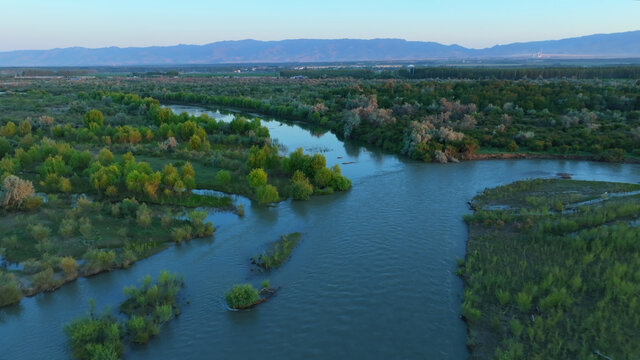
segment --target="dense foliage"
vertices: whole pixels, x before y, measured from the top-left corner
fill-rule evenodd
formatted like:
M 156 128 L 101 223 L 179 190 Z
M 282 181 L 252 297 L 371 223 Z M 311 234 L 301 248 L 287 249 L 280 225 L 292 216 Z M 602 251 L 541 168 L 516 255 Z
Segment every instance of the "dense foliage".
M 150 89 L 148 93 L 169 101 L 202 104 L 214 104 L 247 109 L 284 118 L 301 121 L 332 131 L 342 138 L 359 140 L 384 149 L 426 161 L 452 161 L 477 158 L 479 153 L 521 153 L 551 156 L 580 157 L 606 161 L 620 161 L 640 157 L 640 82 L 632 80 L 578 80 L 572 79 L 530 80 L 359 80 L 342 78 L 317 80 L 249 79 L 203 79 L 197 82 L 162 82 L 163 91 Z
M 158 334 L 162 325 L 172 319 L 174 316 L 179 314 L 179 309 L 177 301 L 177 296 L 183 284 L 183 279 L 177 275 L 162 271 L 154 284 L 149 276 L 145 277 L 139 289 L 134 286 L 125 288 L 124 292 L 127 298 L 120 306 L 120 311 L 129 317 L 126 323 L 126 332 L 132 342 L 139 343 L 146 343 L 152 337 Z
M 124 340 L 128 339 L 131 343 L 146 343 L 152 337 L 158 334 L 162 325 L 179 313 L 177 297 L 183 284 L 183 279 L 177 275 L 162 271 L 154 283 L 148 275 L 144 280 L 139 289 L 134 286 L 123 289 L 127 298 L 120 306 L 120 311 L 127 316 L 126 320 L 120 321 L 108 313 L 98 316 L 94 314 L 93 305 L 90 314 L 78 318 L 65 326 L 65 331 L 68 337 L 74 358 L 81 360 L 88 359 L 107 359 L 111 360 L 120 359 L 124 349 Z
M 251 284 L 235 284 L 225 295 L 225 299 L 228 306 L 234 309 L 242 309 L 250 307 L 257 303 L 259 300 L 259 294 L 258 290 L 254 288 Z
M 478 211 L 465 218 L 471 229 L 466 258 L 459 271 L 465 283 L 462 313 L 469 326 L 469 341 L 473 358 L 522 359 L 557 359 L 564 358 L 597 359 L 598 353 L 611 358 L 637 358 L 640 354 L 640 301 L 640 278 L 637 270 L 640 266 L 640 194 L 640 185 L 556 180 L 531 180 L 487 190 L 473 200 Z

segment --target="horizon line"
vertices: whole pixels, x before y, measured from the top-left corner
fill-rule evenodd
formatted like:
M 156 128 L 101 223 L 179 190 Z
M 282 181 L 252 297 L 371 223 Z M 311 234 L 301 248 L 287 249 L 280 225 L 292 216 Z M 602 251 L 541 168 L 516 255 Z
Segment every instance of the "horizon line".
M 111 49 L 138 49 L 158 47 L 163 48 L 182 46 L 204 46 L 226 42 L 242 42 L 246 41 L 267 42 L 300 41 L 302 40 L 321 41 L 354 40 L 366 41 L 383 40 L 398 40 L 406 42 L 433 43 L 451 47 L 460 47 L 471 50 L 481 50 L 490 49 L 499 46 L 504 46 L 518 44 L 535 42 L 558 41 L 594 36 L 605 35 L 609 35 L 639 32 L 640 29 L 626 31 L 607 33 L 595 33 L 578 36 L 541 40 L 519 41 L 502 44 L 496 44 L 486 47 L 468 47 L 455 43 L 449 44 L 426 40 L 409 40 L 401 38 L 390 37 L 362 38 L 351 38 L 347 37 L 343 38 L 288 38 L 276 40 L 260 40 L 249 38 L 234 40 L 221 40 L 199 44 L 193 44 L 181 43 L 170 45 L 125 46 L 119 46 L 115 45 L 95 47 L 75 46 L 49 48 L 43 49 L 20 49 L 0 51 L 0 53 L 43 51 L 50 51 L 72 49 L 84 49 L 88 50 Z

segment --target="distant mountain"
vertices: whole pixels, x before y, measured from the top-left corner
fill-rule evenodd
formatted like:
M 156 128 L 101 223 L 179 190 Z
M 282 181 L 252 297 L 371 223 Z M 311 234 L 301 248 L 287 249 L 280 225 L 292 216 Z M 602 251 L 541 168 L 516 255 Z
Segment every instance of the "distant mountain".
M 303 39 L 272 41 L 262 41 L 250 40 L 216 42 L 204 45 L 186 45 L 118 48 L 112 47 L 91 49 L 79 47 L 45 50 L 27 50 L 0 52 L 0 66 L 81 66 L 202 64 L 243 63 L 326 62 L 412 60 L 481 58 L 529 58 L 539 56 L 548 57 L 595 58 L 623 58 L 640 57 L 640 30 L 629 32 L 610 34 L 602 34 L 559 40 L 516 43 L 483 49 L 471 49 L 456 45 L 445 45 L 433 42 L 408 41 L 400 39 L 374 39 L 370 40 L 348 39 L 323 40 L 311 39 Z

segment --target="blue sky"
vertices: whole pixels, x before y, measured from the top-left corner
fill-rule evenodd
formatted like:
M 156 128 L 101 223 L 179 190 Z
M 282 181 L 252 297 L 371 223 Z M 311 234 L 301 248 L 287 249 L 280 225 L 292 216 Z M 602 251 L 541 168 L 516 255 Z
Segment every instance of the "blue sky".
M 402 38 L 410 40 L 433 41 L 476 48 L 521 41 L 556 39 L 598 33 L 609 33 L 640 29 L 640 0 L 518 0 L 506 1 L 484 0 L 396 0 L 391 2 L 335 0 L 314 1 L 292 0 L 253 1 L 157 0 L 3 0 L 0 27 L 0 51 L 23 49 L 43 49 L 74 46 L 96 47 L 113 46 L 138 46 L 188 44 L 203 44 L 216 41 L 245 39 L 274 40 L 298 38 Z

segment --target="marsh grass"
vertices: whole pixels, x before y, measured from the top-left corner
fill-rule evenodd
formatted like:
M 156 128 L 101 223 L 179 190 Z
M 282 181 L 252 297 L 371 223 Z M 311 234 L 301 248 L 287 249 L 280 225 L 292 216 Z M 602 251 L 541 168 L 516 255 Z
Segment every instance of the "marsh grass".
M 549 205 L 556 201 L 566 203 L 591 199 L 605 191 L 623 192 L 636 190 L 639 185 L 559 180 L 533 180 L 512 184 L 486 191 L 473 200 L 478 204 L 508 204 L 521 208 L 508 210 L 480 210 L 466 218 L 470 231 L 466 258 L 458 272 L 466 283 L 462 313 L 468 321 L 472 358 L 526 359 L 575 358 L 591 359 L 596 349 L 613 358 L 635 358 L 640 356 L 640 336 L 636 330 L 640 324 L 640 283 L 637 270 L 640 266 L 640 227 L 631 225 L 631 221 L 640 218 L 640 203 L 637 196 L 620 197 L 605 201 L 582 204 L 571 212 L 553 211 Z M 535 206 L 525 199 L 532 196 L 537 198 Z

